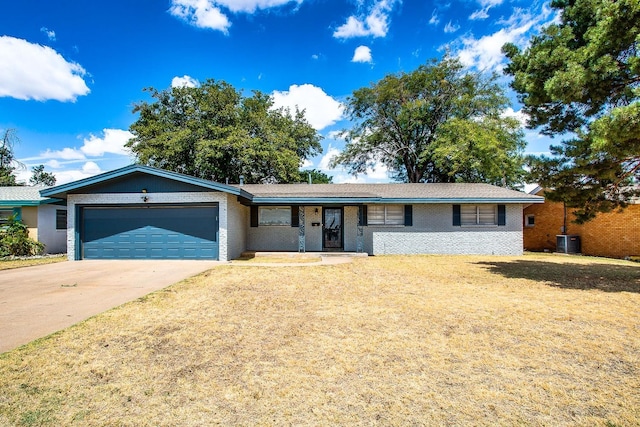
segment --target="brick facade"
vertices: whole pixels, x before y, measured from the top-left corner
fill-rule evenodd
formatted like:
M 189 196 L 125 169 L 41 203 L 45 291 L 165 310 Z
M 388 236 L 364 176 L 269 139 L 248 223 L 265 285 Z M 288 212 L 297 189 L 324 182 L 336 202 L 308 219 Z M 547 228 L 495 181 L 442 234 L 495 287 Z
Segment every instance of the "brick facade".
M 567 212 L 567 234 L 579 235 L 581 239 L 581 252 L 585 255 L 621 258 L 640 255 L 640 204 L 633 204 L 620 212 L 616 211 L 599 214 L 592 220 L 582 225 L 573 223 L 574 216 L 569 208 Z M 523 216 L 525 225 L 523 230 L 524 244 L 524 249 L 531 251 L 556 251 L 556 235 L 562 234 L 564 212 L 563 203 L 545 201 L 545 204 L 532 205 L 524 209 Z M 534 215 L 535 226 L 530 227 L 525 224 L 527 215 Z

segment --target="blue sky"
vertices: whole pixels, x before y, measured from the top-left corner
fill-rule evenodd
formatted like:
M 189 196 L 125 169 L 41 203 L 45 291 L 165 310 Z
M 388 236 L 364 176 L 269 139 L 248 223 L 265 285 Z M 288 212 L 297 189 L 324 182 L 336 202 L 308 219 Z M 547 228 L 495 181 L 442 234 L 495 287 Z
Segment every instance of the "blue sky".
M 258 90 L 273 95 L 276 105 L 305 108 L 308 121 L 322 134 L 324 153 L 309 161 L 306 167 L 320 169 L 334 177 L 334 182 L 389 182 L 385 169 L 380 167 L 354 179 L 340 169 L 328 170 L 328 159 L 345 146 L 335 134 L 350 125 L 343 117 L 343 101 L 355 90 L 369 85 L 390 73 L 410 72 L 431 58 L 440 58 L 447 50 L 471 69 L 501 72 L 506 62 L 499 49 L 507 41 L 525 47 L 529 37 L 557 18 L 546 3 L 517 0 L 338 1 L 334 0 L 24 0 L 3 2 L 0 18 L 0 131 L 14 127 L 20 140 L 14 151 L 27 170 L 18 172 L 19 179 L 27 180 L 32 166 L 43 164 L 55 174 L 60 184 L 127 165 L 135 160 L 122 146 L 130 136 L 127 129 L 137 118 L 131 111 L 135 102 L 149 99 L 143 88 L 165 89 L 175 85 L 195 85 L 209 78 L 223 80 L 244 91 Z M 549 140 L 527 130 L 528 153 L 548 152 Z M 523 119 L 513 94 L 514 105 L 506 113 Z

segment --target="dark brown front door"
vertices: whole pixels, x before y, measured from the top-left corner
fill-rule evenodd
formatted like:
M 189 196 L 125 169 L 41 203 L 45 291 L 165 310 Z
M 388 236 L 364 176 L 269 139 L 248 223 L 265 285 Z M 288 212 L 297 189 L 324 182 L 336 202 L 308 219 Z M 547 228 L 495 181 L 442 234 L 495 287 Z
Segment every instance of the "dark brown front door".
M 323 249 L 343 249 L 343 208 L 323 208 Z

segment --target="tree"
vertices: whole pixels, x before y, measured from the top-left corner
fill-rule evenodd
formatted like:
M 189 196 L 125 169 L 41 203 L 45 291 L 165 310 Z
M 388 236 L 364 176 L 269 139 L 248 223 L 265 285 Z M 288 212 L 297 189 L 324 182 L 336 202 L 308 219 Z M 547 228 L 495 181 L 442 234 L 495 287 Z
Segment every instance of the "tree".
M 0 257 L 13 256 L 28 256 L 41 254 L 45 248 L 43 243 L 30 239 L 27 226 L 14 215 L 10 217 L 4 226 L 0 228 Z
M 36 185 L 51 186 L 55 185 L 56 181 L 56 176 L 52 173 L 44 171 L 44 165 L 39 165 L 32 168 L 32 176 L 29 181 L 31 185 Z
M 6 129 L 0 142 L 0 186 L 16 186 L 21 185 L 16 182 L 16 178 L 13 174 L 16 168 L 16 165 L 20 165 L 16 160 L 13 152 L 14 146 L 19 140 L 15 129 Z
M 251 97 L 245 97 L 229 84 L 210 79 L 198 87 L 177 87 L 161 91 L 151 88 L 146 89 L 156 102 L 139 102 L 134 107 L 133 112 L 140 114 L 129 130 L 135 135 L 127 144 L 141 163 L 224 183 L 227 178 L 237 183 L 242 175 L 246 183 L 298 182 L 300 175 L 299 169 L 304 160 L 321 152 L 320 136 L 305 119 L 304 111 L 296 110 L 294 114 L 285 109 L 274 109 L 272 98 L 258 91 L 254 91 Z
M 367 169 L 381 162 L 393 173 L 396 180 L 410 182 L 483 182 L 512 187 L 518 186 L 523 180 L 523 152 L 525 145 L 519 123 L 513 118 L 504 117 L 503 113 L 508 104 L 502 88 L 496 83 L 497 76 L 484 76 L 480 73 L 466 72 L 458 59 L 446 56 L 441 60 L 433 60 L 412 72 L 385 76 L 381 81 L 357 90 L 348 98 L 346 111 L 354 126 L 344 132 L 347 141 L 344 151 L 332 160 L 332 165 L 346 165 L 352 174 L 366 173 Z
M 333 177 L 330 176 L 320 171 L 321 170 L 312 169 L 310 170 L 301 170 L 298 182 L 305 183 L 309 182 L 310 179 L 312 184 L 325 184 L 332 183 Z
M 544 28 L 540 35 L 533 37 L 528 48 L 522 51 L 512 44 L 504 45 L 503 50 L 510 61 L 505 71 L 514 78 L 511 85 L 517 92 L 524 111 L 529 116 L 528 128 L 540 128 L 542 133 L 553 136 L 570 137 L 559 145 L 551 147 L 552 156 L 530 157 L 531 177 L 550 190 L 544 195 L 552 200 L 564 202 L 567 206 L 576 208 L 576 222 L 583 222 L 593 218 L 597 213 L 623 207 L 634 197 L 640 195 L 640 190 L 633 184 L 640 182 L 640 60 L 638 54 L 640 46 L 640 5 L 637 0 L 555 0 L 550 4 L 561 13 L 560 22 Z

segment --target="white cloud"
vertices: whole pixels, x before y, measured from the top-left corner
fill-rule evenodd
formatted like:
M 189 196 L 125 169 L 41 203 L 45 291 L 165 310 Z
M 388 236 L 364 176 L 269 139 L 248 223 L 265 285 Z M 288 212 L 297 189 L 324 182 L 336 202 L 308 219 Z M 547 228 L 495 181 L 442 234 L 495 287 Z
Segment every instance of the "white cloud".
M 472 13 L 469 17 L 470 20 L 483 20 L 488 18 L 489 17 L 488 12 L 489 8 L 484 8 L 476 11 Z
M 78 96 L 87 95 L 90 91 L 82 77 L 87 73 L 83 67 L 74 62 L 69 62 L 52 48 L 36 44 L 30 43 L 25 40 L 7 36 L 0 36 L 0 97 L 11 97 L 22 100 L 34 100 L 43 101 L 47 100 L 70 101 L 75 101 Z
M 299 4 L 304 0 L 171 0 L 170 14 L 196 27 L 218 30 L 227 35 L 231 23 L 227 15 L 223 13 L 222 7 L 232 13 L 247 13 L 251 14 L 255 12 L 259 9 L 267 9 L 282 6 L 293 2 Z
M 389 14 L 396 0 L 383 0 L 377 2 L 371 7 L 368 15 L 359 17 L 351 16 L 347 19 L 346 23 L 337 28 L 333 33 L 333 37 L 343 39 L 368 36 L 379 37 L 383 37 L 387 35 L 389 24 Z
M 508 107 L 502 114 L 503 117 L 511 117 L 516 119 L 520 123 L 523 128 L 526 127 L 527 123 L 528 115 L 521 110 L 517 111 L 517 112 L 512 109 L 514 108 Z
M 340 150 L 329 145 L 325 153 L 322 157 L 319 162 L 318 167 L 321 171 L 329 171 L 334 170 L 329 167 L 330 162 L 333 158 L 341 153 Z
M 355 176 L 347 173 L 345 168 L 341 166 L 337 166 L 336 168 L 332 168 L 329 166 L 333 158 L 341 153 L 341 149 L 335 148 L 330 143 L 325 153 L 318 162 L 318 169 L 323 172 L 333 177 L 333 182 L 337 184 L 344 183 L 361 183 L 384 182 L 390 182 L 391 180 L 388 173 L 388 169 L 383 163 L 377 163 L 372 167 L 367 168 L 366 173 Z
M 59 185 L 93 176 L 103 172 L 99 166 L 93 161 L 88 161 L 79 169 L 73 169 L 61 171 L 57 171 L 53 172 L 56 178 L 56 185 Z
M 199 86 L 199 81 L 187 75 L 185 75 L 181 77 L 177 76 L 173 78 L 171 83 L 171 87 L 187 87 L 194 88 Z
M 89 174 L 94 175 L 102 172 L 100 168 L 95 162 L 91 161 L 89 161 L 84 164 L 82 168 L 82 172 L 86 174 Z
M 352 59 L 352 62 L 359 62 L 370 63 L 372 60 L 371 50 L 369 47 L 365 46 L 358 46 L 355 50 L 354 55 Z
M 328 95 L 320 88 L 310 84 L 304 84 L 302 85 L 291 85 L 288 91 L 274 91 L 272 94 L 275 108 L 283 107 L 288 108 L 293 112 L 297 106 L 299 110 L 305 110 L 305 116 L 308 121 L 316 130 L 320 130 L 337 122 L 342 118 L 344 106 L 338 101 Z
M 47 36 L 50 41 L 55 41 L 56 39 L 56 35 L 55 31 L 49 29 L 45 27 L 41 27 L 40 31 L 44 33 Z
M 86 156 L 79 150 L 72 148 L 65 148 L 61 150 L 52 150 L 48 149 L 40 154 L 40 158 L 45 159 L 75 160 L 85 160 Z
M 52 159 L 47 162 L 46 161 L 46 166 L 48 166 L 53 169 L 58 169 L 62 166 L 60 162 L 58 160 Z
M 215 3 L 223 6 L 233 12 L 238 12 L 253 13 L 258 9 L 267 9 L 282 6 L 293 2 L 299 4 L 301 4 L 303 0 L 216 0 Z
M 453 33 L 459 30 L 460 29 L 460 25 L 456 24 L 453 24 L 452 21 L 450 21 L 445 25 L 444 30 L 444 32 L 447 33 Z
M 172 15 L 183 20 L 191 25 L 200 28 L 206 28 L 220 31 L 227 35 L 231 23 L 225 14 L 221 12 L 220 8 L 215 5 L 215 2 L 208 0 L 172 0 L 171 6 L 168 12 Z
M 126 130 L 114 129 L 103 129 L 104 137 L 100 138 L 93 135 L 84 139 L 84 145 L 80 148 L 81 152 L 90 157 L 100 157 L 107 153 L 122 155 L 130 155 L 130 150 L 124 146 L 134 135 L 130 132 Z
M 548 13 L 543 9 L 542 13 L 535 16 L 524 12 L 520 9 L 516 9 L 513 15 L 507 20 L 501 22 L 505 27 L 492 34 L 487 35 L 477 39 L 471 35 L 460 38 L 459 42 L 462 47 L 458 52 L 458 57 L 463 64 L 468 67 L 473 67 L 479 70 L 488 70 L 500 72 L 504 66 L 504 62 L 505 58 L 501 50 L 502 46 L 506 43 L 513 43 L 519 46 L 525 45 L 528 40 L 528 33 L 534 26 L 542 24 L 542 21 L 548 17 Z
M 344 172 L 333 173 L 333 182 L 337 184 L 348 183 L 387 183 L 392 181 L 389 175 L 387 167 L 384 165 L 379 163 L 371 168 L 367 168 L 366 173 L 355 176 Z
M 479 3 L 483 8 L 490 8 L 496 6 L 498 6 L 502 4 L 504 0 L 479 0 L 478 4 Z
M 435 10 L 433 11 L 431 17 L 428 22 L 431 25 L 438 25 L 440 21 L 439 17 L 438 16 L 437 9 L 433 9 Z

